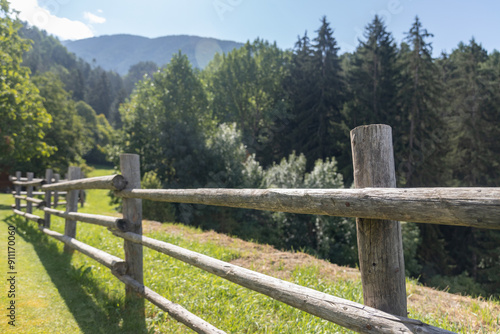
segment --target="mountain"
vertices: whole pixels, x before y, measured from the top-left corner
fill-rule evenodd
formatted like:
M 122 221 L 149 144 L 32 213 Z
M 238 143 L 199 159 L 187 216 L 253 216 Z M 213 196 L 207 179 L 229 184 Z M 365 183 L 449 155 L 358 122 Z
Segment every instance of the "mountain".
M 153 39 L 132 35 L 120 34 L 118 35 L 109 35 L 73 41 L 62 41 L 67 49 L 91 64 L 94 63 L 106 70 L 112 70 L 122 75 L 126 74 L 131 66 L 142 61 L 152 61 L 161 66 L 169 62 L 172 56 L 180 50 L 187 55 L 193 66 L 200 68 L 204 68 L 217 52 L 224 53 L 231 51 L 232 49 L 242 47 L 242 43 L 195 36 L 182 35 L 158 37 Z

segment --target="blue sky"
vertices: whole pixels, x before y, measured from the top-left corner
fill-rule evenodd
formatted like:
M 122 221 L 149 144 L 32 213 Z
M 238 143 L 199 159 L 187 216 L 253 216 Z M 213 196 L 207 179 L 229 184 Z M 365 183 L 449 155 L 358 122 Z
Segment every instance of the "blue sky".
M 500 50 L 500 1 L 428 0 L 318 0 L 303 1 L 295 0 L 124 0 L 117 1 L 102 0 L 11 0 L 11 5 L 20 12 L 20 18 L 37 26 L 62 39 L 77 39 L 120 33 L 154 37 L 183 34 L 194 35 L 244 42 L 259 37 L 278 44 L 283 49 L 292 48 L 298 37 L 306 32 L 313 37 L 320 24 L 321 17 L 325 15 L 330 23 L 342 52 L 353 51 L 359 38 L 363 39 L 364 28 L 377 14 L 383 18 L 398 44 L 404 39 L 404 32 L 409 30 L 417 14 L 426 29 L 435 36 L 429 40 L 433 44 L 435 57 L 443 51 L 450 52 L 462 41 L 466 43 L 473 37 L 490 52 L 494 49 Z

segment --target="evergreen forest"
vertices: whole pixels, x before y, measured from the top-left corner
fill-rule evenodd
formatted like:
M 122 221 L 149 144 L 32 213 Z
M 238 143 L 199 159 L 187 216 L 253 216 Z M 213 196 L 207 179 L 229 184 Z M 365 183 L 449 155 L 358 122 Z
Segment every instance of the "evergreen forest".
M 17 170 L 41 173 L 47 167 L 64 174 L 69 165 L 78 165 L 89 171 L 89 165 L 116 163 L 121 152 L 140 154 L 143 188 L 350 188 L 353 182 L 349 131 L 359 125 L 381 123 L 392 126 L 398 187 L 500 187 L 500 51 L 487 52 L 475 39 L 459 43 L 451 53 L 432 58 L 432 35 L 417 17 L 409 27 L 404 40 L 397 42 L 377 15 L 366 26 L 355 52 L 340 54 L 333 27 L 323 16 L 316 31 L 298 36 L 294 49 L 284 50 L 267 41 L 258 38 L 226 54 L 217 54 L 204 69 L 196 69 L 180 51 L 167 65 L 144 61 L 134 65 L 124 77 L 88 63 L 68 52 L 59 40 L 18 20 L 5 0 L 1 0 L 0 31 L 0 170 L 11 172 Z M 356 229 L 354 219 L 210 207 L 199 205 L 152 203 L 144 201 L 145 218 L 162 221 L 176 221 L 272 245 L 278 248 L 304 251 L 338 264 L 353 267 L 357 265 Z M 428 285 L 477 296 L 500 296 L 500 231 L 403 222 L 406 274 Z

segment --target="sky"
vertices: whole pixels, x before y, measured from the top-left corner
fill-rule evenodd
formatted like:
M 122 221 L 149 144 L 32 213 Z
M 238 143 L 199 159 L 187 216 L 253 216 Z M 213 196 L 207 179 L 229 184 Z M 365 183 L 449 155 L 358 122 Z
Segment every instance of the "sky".
M 463 0 L 300 0 L 139 0 L 10 0 L 11 6 L 18 11 L 21 19 L 46 31 L 62 40 L 74 40 L 112 34 L 133 34 L 152 38 L 169 35 L 194 35 L 243 42 L 260 38 L 276 43 L 281 49 L 292 49 L 298 38 L 306 32 L 313 38 L 320 25 L 320 19 L 326 15 L 342 53 L 355 51 L 359 39 L 364 40 L 363 33 L 376 14 L 384 20 L 388 31 L 392 33 L 396 43 L 400 44 L 418 15 L 424 28 L 435 36 L 427 40 L 432 43 L 434 56 L 438 57 L 442 52 L 450 53 L 461 42 L 467 43 L 473 38 L 489 52 L 500 49 L 500 0 L 467 1 Z

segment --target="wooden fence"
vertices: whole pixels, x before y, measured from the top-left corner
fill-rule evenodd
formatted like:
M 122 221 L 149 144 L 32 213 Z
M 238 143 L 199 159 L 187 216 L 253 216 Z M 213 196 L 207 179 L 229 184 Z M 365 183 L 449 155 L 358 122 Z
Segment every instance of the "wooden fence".
M 77 250 L 106 266 L 125 286 L 128 300 L 141 296 L 167 312 L 174 318 L 199 333 L 225 333 L 185 309 L 148 288 L 143 281 L 143 246 L 155 250 L 321 318 L 361 333 L 451 333 L 407 317 L 405 282 L 401 235 L 399 220 L 426 223 L 471 226 L 481 228 L 500 229 L 500 188 L 395 188 L 394 165 L 390 127 L 383 125 L 357 127 L 351 133 L 356 189 L 141 189 L 139 155 L 122 154 L 120 163 L 121 175 L 81 179 L 78 168 L 70 167 L 68 180 L 58 182 L 49 169 L 44 179 L 34 179 L 31 172 L 23 179 L 19 171 L 12 180 L 16 188 L 14 212 L 38 223 L 42 232 L 64 243 L 67 251 Z M 358 244 L 365 305 L 360 304 L 287 282 L 160 241 L 142 236 L 142 199 L 170 202 L 212 205 L 295 213 L 353 217 L 357 217 Z M 123 200 L 123 218 L 77 213 L 77 192 L 83 189 L 111 189 Z M 124 239 L 125 259 L 121 259 L 78 241 L 76 237 L 76 221 L 107 227 L 114 235 Z M 50 230 L 50 215 L 66 218 L 64 235 Z M 65 212 L 52 208 L 60 204 L 55 198 L 64 193 L 67 199 Z M 43 201 L 32 198 L 35 185 L 39 187 L 45 197 Z M 32 214 L 33 203 L 44 210 L 44 219 Z M 21 211 L 21 200 L 27 201 L 25 212 Z M 26 187 L 26 193 L 21 193 L 21 187 Z M 144 316 L 144 303 L 140 313 Z

